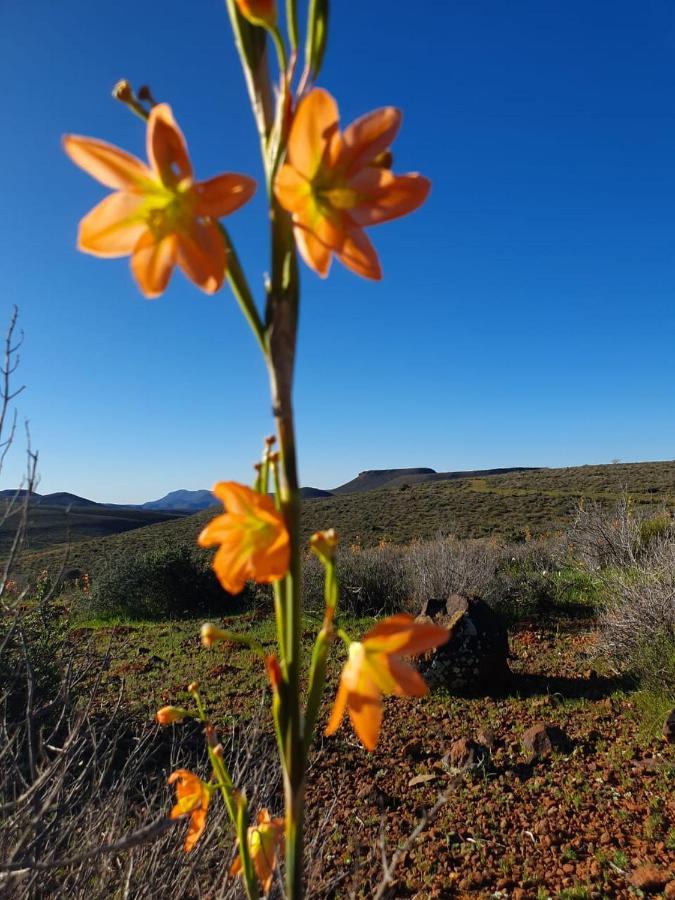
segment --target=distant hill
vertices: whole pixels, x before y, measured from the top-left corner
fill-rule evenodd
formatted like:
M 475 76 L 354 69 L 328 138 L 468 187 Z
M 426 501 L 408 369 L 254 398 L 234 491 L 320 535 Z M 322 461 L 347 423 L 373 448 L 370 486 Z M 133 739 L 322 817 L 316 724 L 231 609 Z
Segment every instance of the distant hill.
M 392 488 L 392 480 L 384 480 L 382 489 L 360 491 L 310 499 L 303 504 L 302 517 L 303 541 L 319 528 L 336 527 L 343 546 L 357 543 L 366 546 L 385 540 L 400 543 L 432 537 L 440 532 L 464 538 L 491 536 L 512 540 L 563 530 L 571 524 L 580 498 L 613 504 L 627 491 L 636 505 L 675 512 L 675 461 L 512 471 L 507 473 L 466 476 L 410 483 L 410 470 L 398 488 Z M 83 540 L 71 548 L 71 564 L 94 573 L 106 560 L 170 546 L 194 546 L 199 532 L 213 515 L 213 511 L 204 511 L 145 527 L 132 526 L 135 530 L 97 540 Z M 45 567 L 58 568 L 63 556 L 63 548 L 56 547 L 50 550 L 25 554 L 21 564 L 24 571 L 34 573 Z M 150 511 L 138 510 L 138 514 L 151 515 Z M 89 510 L 78 510 L 83 516 Z
M 127 531 L 170 521 L 186 514 L 175 511 L 146 510 L 120 507 L 112 508 L 75 497 L 80 503 L 71 501 L 74 495 L 56 494 L 51 503 L 44 502 L 50 495 L 30 504 L 27 533 L 24 547 L 26 551 L 38 551 L 60 544 L 70 543 L 72 553 L 78 542 L 115 535 Z M 7 518 L 0 526 L 0 560 L 12 543 L 22 506 L 18 503 Z M 7 491 L 4 497 L 0 496 L 0 514 L 6 510 L 8 505 Z M 9 502 L 15 492 L 9 492 Z
M 300 489 L 301 498 L 306 499 L 314 499 L 333 496 L 331 491 L 329 491 L 311 487 L 304 487 Z
M 176 490 L 169 493 L 160 499 L 143 503 L 139 508 L 150 510 L 171 510 L 187 512 L 196 512 L 218 504 L 217 500 L 211 491 L 205 490 Z
M 66 492 L 56 492 L 49 494 L 40 496 L 38 502 L 40 506 L 59 507 L 100 507 L 100 505 L 94 501 Z
M 33 492 L 29 495 L 31 504 L 36 505 L 52 507 L 98 507 L 102 505 L 93 501 L 68 492 L 56 492 L 44 495 Z M 23 489 L 10 489 L 0 491 L 0 502 L 10 502 L 15 497 L 17 500 L 25 498 L 28 492 Z
M 480 477 L 526 471 L 534 471 L 538 469 L 524 467 L 501 468 L 480 470 L 454 471 L 439 473 L 431 468 L 412 468 L 369 470 L 363 471 L 354 479 L 334 489 L 329 493 L 335 495 L 347 494 L 422 483 L 432 481 L 443 481 L 473 477 Z

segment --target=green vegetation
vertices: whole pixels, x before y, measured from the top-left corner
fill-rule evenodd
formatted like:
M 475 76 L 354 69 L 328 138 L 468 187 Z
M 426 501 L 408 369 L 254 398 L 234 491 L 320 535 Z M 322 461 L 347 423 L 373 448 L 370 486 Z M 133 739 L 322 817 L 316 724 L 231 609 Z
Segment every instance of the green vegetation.
M 654 509 L 656 526 L 647 526 L 646 538 L 662 527 L 664 507 L 675 507 L 675 462 L 657 462 L 536 470 L 481 477 L 411 484 L 407 490 L 383 489 L 308 500 L 303 504 L 303 530 L 305 538 L 318 529 L 331 526 L 337 528 L 343 546 L 354 544 L 369 546 L 383 542 L 403 543 L 435 537 L 439 532 L 463 538 L 498 536 L 505 540 L 520 540 L 529 535 L 538 535 L 561 531 L 572 523 L 579 499 L 584 498 L 610 504 L 616 502 L 627 490 L 636 506 Z M 102 564 L 102 559 L 136 555 L 171 545 L 194 547 L 197 535 L 214 513 L 207 511 L 196 514 L 111 536 L 104 541 L 80 541 L 71 547 L 69 564 L 93 573 Z M 65 551 L 61 545 L 46 552 L 29 552 L 23 555 L 22 568 L 27 573 L 60 566 Z M 28 549 L 48 545 L 48 529 L 41 544 L 32 537 Z M 65 541 L 63 529 L 50 535 L 53 544 Z

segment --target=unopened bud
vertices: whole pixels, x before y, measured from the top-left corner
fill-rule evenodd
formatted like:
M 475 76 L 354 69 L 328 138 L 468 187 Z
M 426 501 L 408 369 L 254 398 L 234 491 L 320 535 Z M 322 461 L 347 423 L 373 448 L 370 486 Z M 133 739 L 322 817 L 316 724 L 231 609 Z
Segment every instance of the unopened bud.
M 193 681 L 188 685 L 187 689 L 188 693 L 192 694 L 198 692 L 199 688 L 199 684 L 197 681 Z
M 222 744 L 218 743 L 212 750 L 213 754 L 218 758 L 222 759 L 224 756 L 224 749 Z
M 329 529 L 317 532 L 310 537 L 310 548 L 324 563 L 333 561 L 335 557 L 338 541 L 338 537 L 334 528 Z
M 112 91 L 112 94 L 114 98 L 122 102 L 127 103 L 134 100 L 132 88 L 128 80 L 122 79 L 116 83 Z
M 277 15 L 276 0 L 235 0 L 240 13 L 251 23 L 259 26 L 276 27 Z
M 158 710 L 156 714 L 156 720 L 162 726 L 170 724 L 182 722 L 185 717 L 189 715 L 188 711 L 183 708 L 172 706 L 165 706 Z
M 265 664 L 267 672 L 273 691 L 277 691 L 282 679 L 282 673 L 277 657 L 271 654 L 266 656 L 265 660 Z
M 142 85 L 138 91 L 138 97 L 140 101 L 146 102 L 153 106 L 157 105 L 157 102 L 154 97 L 148 85 Z
M 201 641 L 203 646 L 210 647 L 218 641 L 227 640 L 228 638 L 228 634 L 211 623 L 204 623 L 201 628 Z
M 370 164 L 371 166 L 388 170 L 392 168 L 393 164 L 393 155 L 391 150 L 387 149 L 376 156 L 374 160 Z

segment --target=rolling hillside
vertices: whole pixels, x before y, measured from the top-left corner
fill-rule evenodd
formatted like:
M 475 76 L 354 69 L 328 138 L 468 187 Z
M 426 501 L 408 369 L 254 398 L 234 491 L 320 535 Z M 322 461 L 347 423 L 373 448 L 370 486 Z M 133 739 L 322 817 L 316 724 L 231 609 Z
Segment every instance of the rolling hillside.
M 68 541 L 74 545 L 87 541 L 171 521 L 180 517 L 179 513 L 126 508 L 110 508 L 97 504 L 89 503 L 82 505 L 73 504 L 68 512 L 64 506 L 47 506 L 41 502 L 31 506 L 25 546 L 27 552 L 39 551 Z M 14 538 L 19 510 L 15 510 L 0 526 L 0 558 L 7 552 Z M 6 508 L 6 504 L 0 501 L 0 517 Z
M 605 502 L 615 501 L 627 489 L 637 504 L 675 509 L 675 462 L 653 462 L 521 471 L 437 481 L 307 500 L 303 508 L 303 530 L 306 537 L 319 528 L 335 526 L 345 544 L 356 542 L 366 545 L 384 540 L 403 542 L 430 537 L 441 531 L 463 537 L 498 535 L 508 539 L 520 539 L 528 529 L 534 535 L 563 529 L 571 522 L 579 497 Z M 70 563 L 93 573 L 104 559 L 179 544 L 194 546 L 197 535 L 213 513 L 206 511 L 157 524 L 97 540 L 79 542 L 71 548 Z M 63 555 L 63 547 L 57 547 L 45 552 L 26 554 L 22 566 L 28 572 L 44 566 L 57 567 Z

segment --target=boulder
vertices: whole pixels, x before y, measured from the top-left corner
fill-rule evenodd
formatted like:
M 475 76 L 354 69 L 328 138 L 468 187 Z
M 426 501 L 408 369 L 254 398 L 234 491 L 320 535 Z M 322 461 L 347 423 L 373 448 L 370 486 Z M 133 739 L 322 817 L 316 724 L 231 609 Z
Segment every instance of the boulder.
M 673 708 L 667 716 L 664 722 L 662 734 L 665 741 L 671 744 L 675 744 L 675 708 Z
M 453 594 L 446 600 L 430 600 L 425 603 L 416 621 L 429 622 L 446 627 L 450 632 L 450 638 L 445 644 L 417 659 L 417 666 L 430 687 L 444 687 L 457 691 L 478 692 L 502 688 L 510 676 L 507 659 L 509 654 L 507 629 L 500 615 L 479 597 Z

